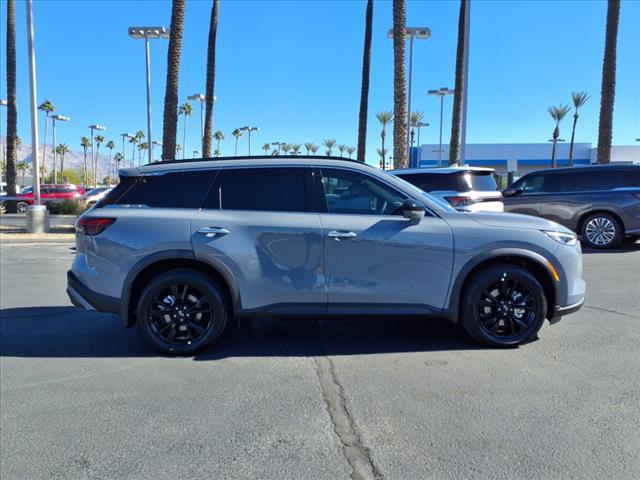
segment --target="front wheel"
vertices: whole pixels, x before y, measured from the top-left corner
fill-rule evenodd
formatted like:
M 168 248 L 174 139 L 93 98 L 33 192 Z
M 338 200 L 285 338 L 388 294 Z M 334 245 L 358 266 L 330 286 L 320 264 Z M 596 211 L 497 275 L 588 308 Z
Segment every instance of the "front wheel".
M 535 339 L 547 315 L 547 301 L 542 287 L 536 278 L 524 268 L 512 265 L 497 265 L 488 268 L 474 276 L 470 281 L 464 292 L 462 310 L 462 324 L 466 331 L 478 342 L 495 347 L 512 347 L 526 343 Z
M 620 245 L 623 236 L 620 224 L 616 218 L 609 214 L 605 213 L 596 213 L 587 217 L 583 223 L 582 230 L 582 238 L 589 247 L 599 249 L 613 248 Z
M 25 202 L 18 202 L 16 206 L 17 212 L 20 214 L 25 214 L 27 211 L 29 207 L 29 204 Z
M 200 272 L 188 269 L 176 269 L 161 274 L 145 288 L 138 303 L 137 316 L 138 328 L 146 340 L 156 349 L 163 353 L 185 355 L 192 354 L 219 338 L 225 327 L 227 319 L 227 307 L 224 294 L 221 289 L 212 279 Z

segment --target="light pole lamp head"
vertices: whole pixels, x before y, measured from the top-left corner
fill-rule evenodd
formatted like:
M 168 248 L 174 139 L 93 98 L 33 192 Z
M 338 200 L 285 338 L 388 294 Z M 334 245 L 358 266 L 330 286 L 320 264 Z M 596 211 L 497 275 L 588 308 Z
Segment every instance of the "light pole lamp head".
M 418 39 L 429 39 L 431 35 L 431 30 L 427 27 L 406 27 L 405 32 L 405 39 L 408 39 L 412 37 Z M 387 38 L 393 39 L 393 28 L 388 30 Z
M 200 102 L 204 102 L 206 100 L 206 96 L 204 94 L 200 93 L 198 93 L 188 96 L 188 100 L 196 101 Z M 214 99 L 215 101 L 215 96 Z
M 52 115 L 51 118 L 56 121 L 59 121 L 66 122 L 70 121 L 70 117 L 62 115 L 56 114 L 57 115 Z
M 4 99 L 0 99 L 0 106 L 7 106 L 8 104 L 8 100 Z
M 154 140 L 153 142 L 152 140 L 152 144 L 157 146 L 161 146 L 163 145 L 161 141 Z
M 99 125 L 89 125 L 91 126 L 87 127 L 93 130 L 103 131 L 106 130 L 106 127 Z
M 124 138 L 125 138 L 129 139 L 134 137 L 134 135 L 129 133 L 121 133 L 120 135 Z
M 168 39 L 170 35 L 170 29 L 162 26 L 156 27 L 128 27 L 128 33 L 131 38 L 138 39 L 157 39 L 161 38 L 164 39 Z

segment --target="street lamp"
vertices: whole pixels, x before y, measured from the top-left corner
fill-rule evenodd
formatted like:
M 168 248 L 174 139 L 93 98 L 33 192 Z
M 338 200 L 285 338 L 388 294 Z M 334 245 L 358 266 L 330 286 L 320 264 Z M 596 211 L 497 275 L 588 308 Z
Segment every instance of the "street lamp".
M 414 39 L 428 39 L 431 35 L 430 29 L 426 27 L 405 27 L 405 40 L 410 39 L 409 68 L 408 99 L 407 122 L 407 160 L 409 157 L 410 147 L 409 138 L 411 107 L 412 81 L 413 46 Z M 393 40 L 393 29 L 389 29 L 387 37 Z
M 154 141 L 156 140 L 152 141 L 152 144 L 160 147 L 162 146 L 162 142 L 160 141 Z
M 280 153 L 280 149 L 283 144 L 284 146 L 286 142 L 272 142 L 271 145 L 273 145 L 277 147 L 277 154 L 279 157 Z
M 149 145 L 148 153 L 149 163 L 151 163 L 153 156 L 152 129 L 151 126 L 151 88 L 149 42 L 150 39 L 168 39 L 170 35 L 169 29 L 161 26 L 159 27 L 129 27 L 128 32 L 130 37 L 136 39 L 145 39 L 146 75 L 147 101 L 147 137 Z
M 93 134 L 94 130 L 101 131 L 106 130 L 106 127 L 99 125 L 91 125 L 87 127 L 90 128 L 91 136 L 91 148 L 92 154 L 91 154 L 93 174 L 94 178 L 94 187 L 96 186 L 97 178 L 97 173 L 96 164 L 97 160 L 94 154 L 94 138 Z
M 247 126 L 245 126 L 238 129 L 241 131 L 247 131 L 248 133 L 248 156 L 252 155 L 251 154 L 251 132 L 254 131 L 259 131 L 259 127 Z
M 200 151 L 196 150 L 193 150 L 192 154 L 192 158 L 198 158 L 199 155 L 197 154 L 200 154 Z
M 564 142 L 567 140 L 559 138 L 558 137 L 557 142 Z M 554 141 L 554 139 L 550 139 L 547 141 L 553 143 Z
M 57 183 L 56 164 L 56 121 L 66 122 L 71 121 L 69 117 L 62 115 L 57 114 L 51 116 L 52 120 L 53 140 L 53 183 Z M 63 176 L 63 172 L 61 170 L 61 176 Z
M 188 96 L 188 100 L 192 100 L 192 101 L 200 103 L 201 123 L 201 138 L 202 148 L 204 151 L 204 111 L 203 107 L 206 100 L 206 96 L 201 93 L 197 93 L 192 95 Z M 217 96 L 213 96 L 214 102 L 217 100 Z
M 419 148 L 420 144 L 420 129 L 424 127 L 429 127 L 430 125 L 429 123 L 421 122 L 417 122 L 419 123 L 414 123 L 413 122 L 412 127 L 417 128 L 418 132 L 417 139 L 417 145 Z
M 126 165 L 125 146 L 126 140 L 128 140 L 134 138 L 134 135 L 129 133 L 121 133 L 122 141 L 122 160 Z
M 456 91 L 446 87 L 442 87 L 437 90 L 428 90 L 428 95 L 433 96 L 439 96 L 441 105 L 440 106 L 440 119 L 439 142 L 438 166 L 441 166 L 442 160 L 441 156 L 442 152 L 442 142 L 443 120 L 443 103 L 445 95 L 453 95 Z

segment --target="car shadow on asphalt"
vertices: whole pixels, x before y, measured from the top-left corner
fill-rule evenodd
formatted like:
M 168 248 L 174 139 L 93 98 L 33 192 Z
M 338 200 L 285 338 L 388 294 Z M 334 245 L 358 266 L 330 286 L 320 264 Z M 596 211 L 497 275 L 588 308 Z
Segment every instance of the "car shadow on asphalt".
M 332 355 L 358 355 L 388 353 L 472 350 L 482 348 L 473 342 L 458 326 L 440 319 L 412 319 L 376 318 L 377 319 L 329 320 L 318 321 L 307 320 L 252 319 L 239 328 L 235 321 L 230 322 L 220 341 L 193 356 L 194 360 L 203 361 L 237 357 L 276 357 Z M 80 358 L 123 357 L 146 357 L 161 356 L 146 343 L 135 328 L 123 329 L 117 316 L 82 310 L 74 307 L 30 307 L 0 309 L 0 357 Z
M 583 244 L 583 254 L 600 254 L 623 253 L 631 253 L 640 251 L 640 242 L 632 243 L 625 243 L 627 242 L 621 244 L 618 248 L 606 249 L 594 249 L 587 247 Z

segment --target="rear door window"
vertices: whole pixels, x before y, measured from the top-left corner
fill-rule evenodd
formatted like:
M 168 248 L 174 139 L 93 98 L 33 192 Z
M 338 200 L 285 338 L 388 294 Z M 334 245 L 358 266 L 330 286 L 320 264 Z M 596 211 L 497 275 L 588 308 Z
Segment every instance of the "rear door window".
M 589 185 L 590 181 L 589 176 L 586 172 L 567 172 L 563 173 L 553 173 L 546 176 L 544 180 L 544 193 L 568 193 L 585 192 L 589 190 Z
M 170 172 L 158 175 L 146 175 L 135 177 L 123 177 L 120 183 L 100 202 L 98 206 L 115 205 L 121 205 L 144 206 L 158 208 L 179 208 L 196 209 L 201 208 L 207 193 L 217 173 L 217 170 L 199 170 L 194 171 Z
M 597 171 L 595 168 L 594 171 L 589 172 L 591 178 L 592 190 L 596 191 L 609 190 L 620 188 L 640 187 L 640 169 L 636 170 L 619 170 Z
M 461 191 L 461 182 L 460 177 L 456 174 L 432 173 L 417 173 L 413 174 L 402 174 L 397 176 L 426 192 L 437 191 Z

